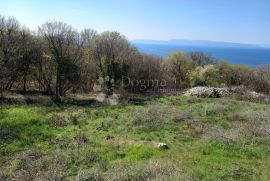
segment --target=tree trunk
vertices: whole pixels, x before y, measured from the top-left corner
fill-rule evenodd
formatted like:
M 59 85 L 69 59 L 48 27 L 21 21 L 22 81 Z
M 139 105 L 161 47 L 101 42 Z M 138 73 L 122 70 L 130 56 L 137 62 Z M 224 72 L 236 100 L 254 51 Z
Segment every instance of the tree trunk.
M 113 88 L 111 83 L 109 81 L 107 84 L 107 97 L 112 95 L 113 93 Z
M 61 87 L 60 82 L 60 78 L 61 80 L 60 75 L 60 67 L 58 62 L 57 67 L 56 79 L 55 94 L 55 101 L 57 102 L 61 102 L 60 95 L 60 85 Z
M 23 79 L 23 93 L 25 94 L 27 90 L 26 89 L 26 83 L 27 81 L 26 74 Z

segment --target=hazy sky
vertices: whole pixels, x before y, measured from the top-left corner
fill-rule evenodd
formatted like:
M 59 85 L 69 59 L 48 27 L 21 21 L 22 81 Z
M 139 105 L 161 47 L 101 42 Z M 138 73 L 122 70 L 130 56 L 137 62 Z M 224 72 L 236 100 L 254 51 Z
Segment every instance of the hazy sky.
M 117 30 L 131 40 L 136 39 L 154 39 L 158 40 L 177 39 L 211 40 L 250 43 L 270 43 L 270 0 L 0 0 L 0 14 L 6 16 L 15 16 L 19 21 L 32 29 L 37 29 L 37 27 L 47 21 L 53 20 L 66 22 L 79 30 L 85 28 L 92 28 L 99 32 L 107 30 Z

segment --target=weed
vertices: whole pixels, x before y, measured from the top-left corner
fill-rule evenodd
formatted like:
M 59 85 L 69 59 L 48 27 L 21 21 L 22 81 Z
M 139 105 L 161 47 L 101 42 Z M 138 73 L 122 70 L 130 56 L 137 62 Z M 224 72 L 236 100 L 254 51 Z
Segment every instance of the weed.
M 74 137 L 74 139 L 75 143 L 74 143 L 77 148 L 79 148 L 83 146 L 89 141 L 87 137 L 84 133 L 80 133 L 78 134 Z
M 59 115 L 55 114 L 51 117 L 53 118 L 50 120 L 50 125 L 54 127 L 62 127 L 67 125 L 67 123 L 64 117 L 63 117 Z

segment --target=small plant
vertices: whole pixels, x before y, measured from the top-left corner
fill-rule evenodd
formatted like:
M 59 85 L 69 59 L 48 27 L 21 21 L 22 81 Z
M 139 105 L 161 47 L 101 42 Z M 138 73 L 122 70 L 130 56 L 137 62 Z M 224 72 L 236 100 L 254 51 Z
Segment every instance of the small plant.
M 100 160 L 99 156 L 96 152 L 92 151 L 87 151 L 84 156 L 84 160 L 88 162 L 88 163 L 92 163 L 96 162 Z
M 228 109 L 228 105 L 224 105 L 217 103 L 213 104 L 211 104 L 205 107 L 205 114 L 206 116 L 217 115 L 223 115 L 227 113 L 225 112 L 227 112 L 229 108 Z
M 80 181 L 104 181 L 104 180 L 100 172 L 93 170 L 95 171 L 84 170 L 82 171 L 80 171 L 77 176 L 77 180 Z
M 71 115 L 70 118 L 72 124 L 75 125 L 75 126 L 79 124 L 79 120 L 78 120 L 77 116 L 73 115 Z
M 60 116 L 61 115 L 54 114 L 51 119 L 50 121 L 50 125 L 54 127 L 62 127 L 67 125 L 67 123 L 64 117 Z
M 230 121 L 236 121 L 241 122 L 250 121 L 251 118 L 252 120 L 252 116 L 251 111 L 248 111 L 244 112 L 236 112 L 229 115 L 228 118 Z
M 182 111 L 179 111 L 175 112 L 172 116 L 172 121 L 176 122 L 177 123 L 190 120 L 192 117 L 191 113 L 189 112 Z
M 204 132 L 205 131 L 205 127 L 204 123 L 201 120 L 197 119 L 193 119 L 195 120 L 190 120 L 186 123 L 187 125 L 187 127 L 189 131 L 190 136 L 195 137 L 196 137 L 196 138 L 201 136 Z
M 74 137 L 75 145 L 78 149 L 79 148 L 83 146 L 89 141 L 87 137 L 84 133 L 80 133 L 78 134 Z
M 50 145 L 51 144 L 58 146 L 62 149 L 70 147 L 70 143 L 72 142 L 72 138 L 69 137 L 65 135 L 61 135 L 59 136 L 58 136 L 50 141 Z
M 133 118 L 132 122 L 134 125 L 142 127 L 144 129 L 154 129 L 159 127 L 163 125 L 166 122 L 163 120 L 167 119 L 165 117 L 166 114 L 164 113 L 167 111 L 166 107 L 165 107 L 158 105 L 154 105 L 150 106 L 146 109 L 140 109 L 136 110 L 133 114 Z
M 110 121 L 106 121 L 101 123 L 96 126 L 96 130 L 101 131 L 106 131 L 112 126 L 112 122 Z
M 0 143 L 3 142 L 14 140 L 19 139 L 20 137 L 19 132 L 15 129 L 8 127 L 0 127 Z

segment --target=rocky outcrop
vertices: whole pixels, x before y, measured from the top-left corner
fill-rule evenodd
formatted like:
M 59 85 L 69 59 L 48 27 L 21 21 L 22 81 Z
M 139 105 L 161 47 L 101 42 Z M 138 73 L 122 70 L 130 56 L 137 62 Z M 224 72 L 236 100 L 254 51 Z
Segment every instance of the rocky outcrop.
M 259 102 L 270 103 L 270 96 L 265 94 L 259 93 L 254 91 L 250 91 L 246 88 L 242 86 L 237 86 L 235 87 L 222 88 L 206 87 L 194 87 L 184 92 L 184 95 L 188 96 L 207 97 L 212 97 L 216 98 L 230 95 L 234 94 L 238 94 L 239 98 L 243 99 L 244 100 Z
M 191 96 L 208 97 L 220 97 L 230 94 L 231 90 L 228 88 L 222 88 L 206 87 L 196 87 L 192 88 L 188 90 L 183 94 L 187 96 Z

